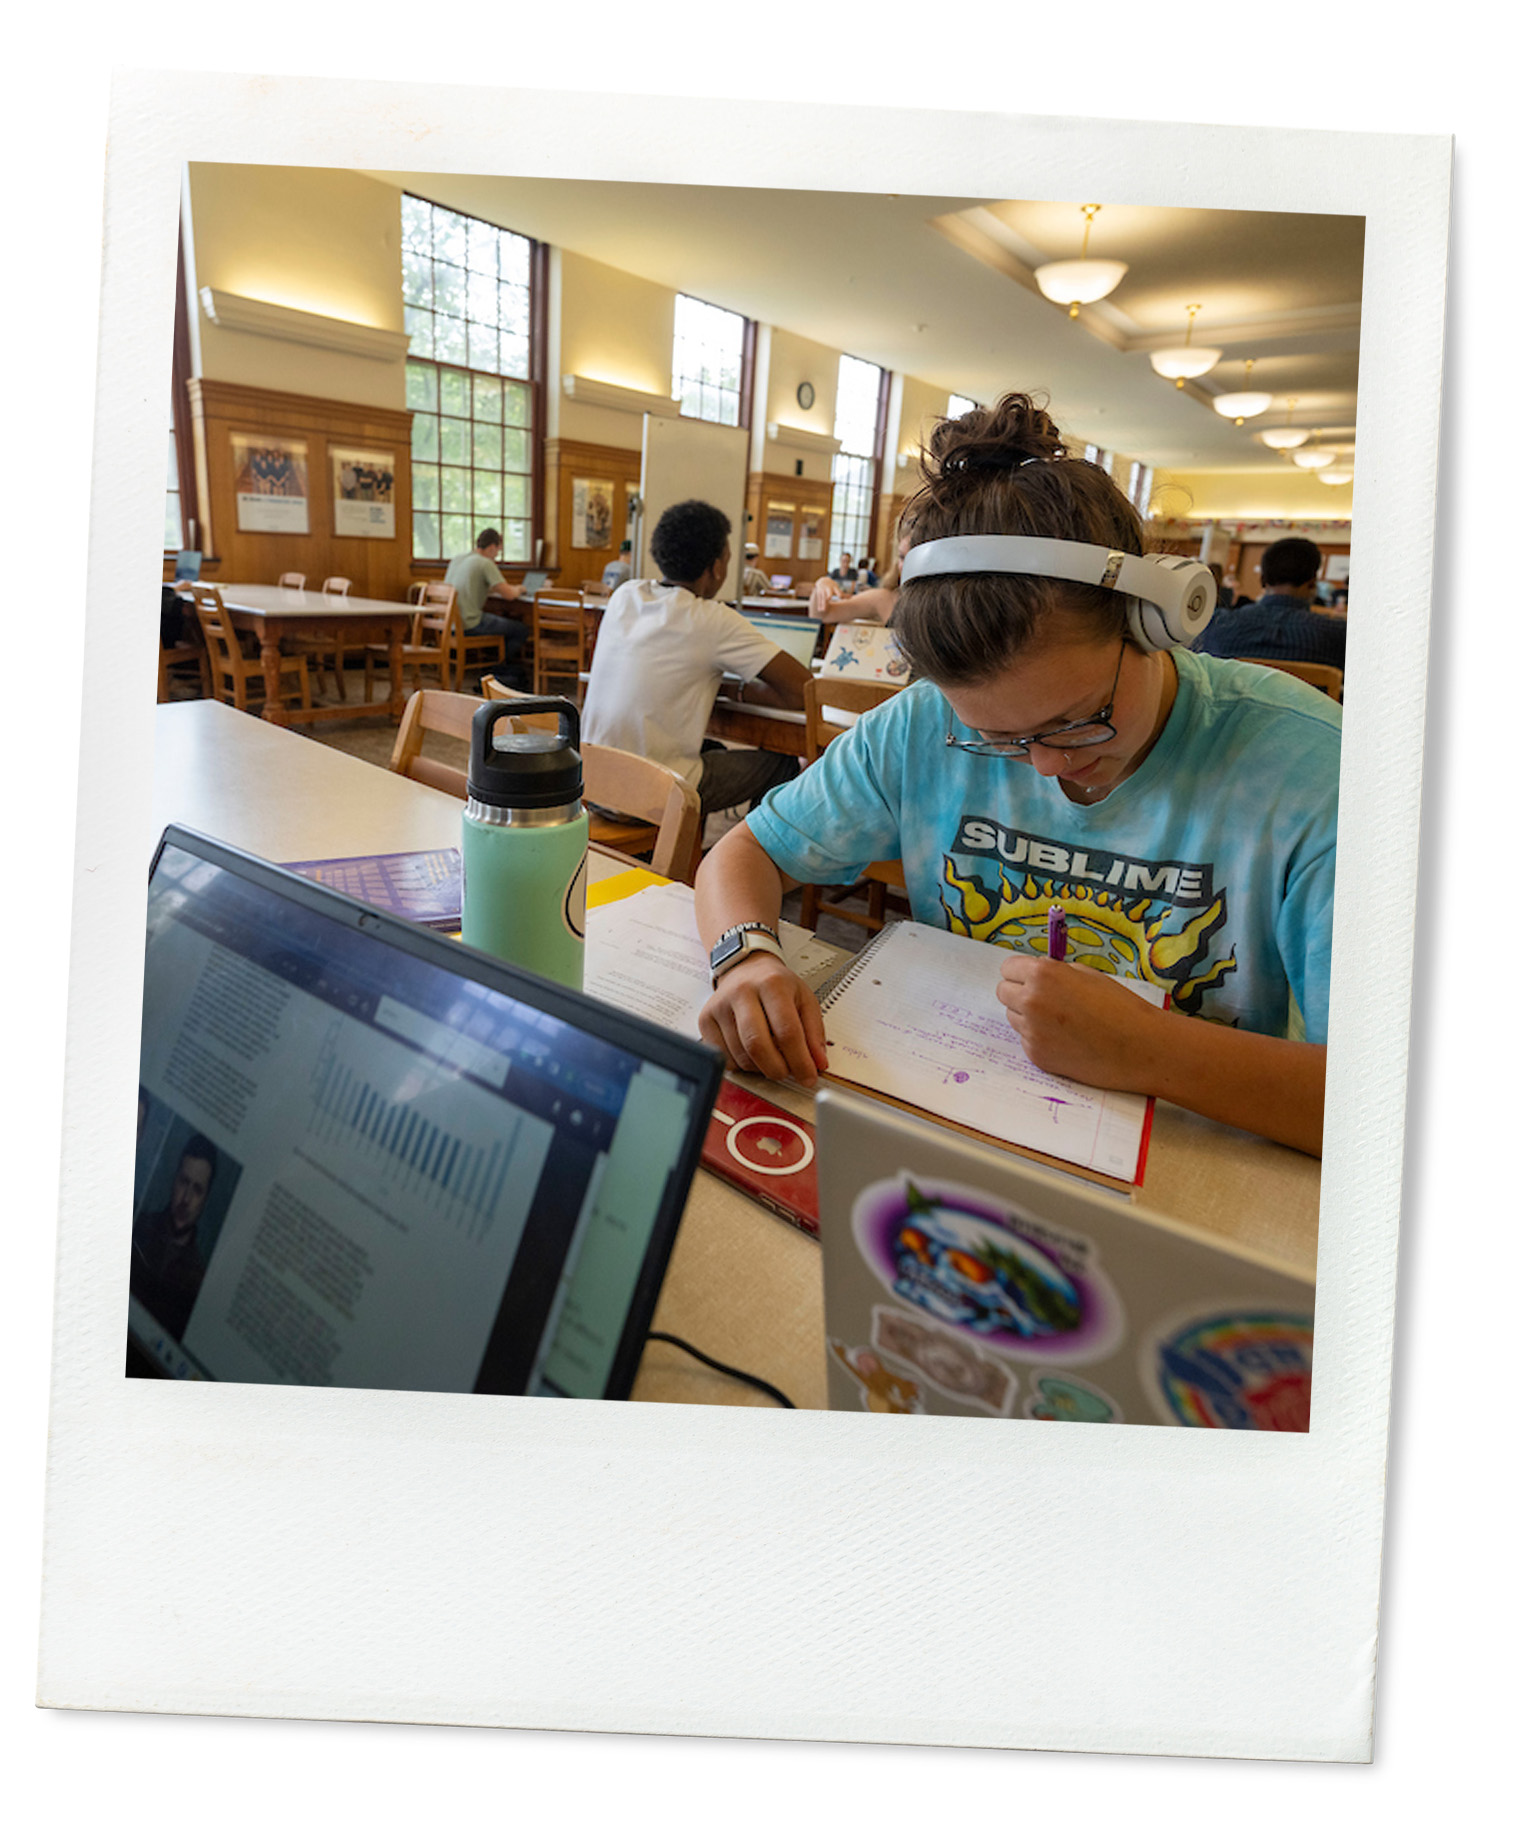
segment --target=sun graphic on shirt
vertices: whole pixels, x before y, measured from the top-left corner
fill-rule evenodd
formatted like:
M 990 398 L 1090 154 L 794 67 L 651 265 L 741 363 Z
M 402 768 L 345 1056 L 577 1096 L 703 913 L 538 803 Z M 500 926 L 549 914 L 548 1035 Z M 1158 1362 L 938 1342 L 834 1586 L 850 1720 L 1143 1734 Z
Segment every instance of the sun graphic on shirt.
M 1029 876 L 1012 878 L 1002 867 L 996 883 L 988 887 L 979 877 L 958 872 L 951 856 L 944 856 L 945 889 L 940 898 L 951 932 L 1031 953 L 1047 951 L 1047 912 L 1054 901 L 1064 909 L 1067 934 L 1067 958 L 1114 976 L 1138 977 L 1167 989 L 1176 1008 L 1198 1014 L 1203 995 L 1236 969 L 1235 949 L 1206 965 L 1213 939 L 1225 923 L 1225 893 L 1190 913 L 1148 896 L 1123 896 L 1109 890 Z

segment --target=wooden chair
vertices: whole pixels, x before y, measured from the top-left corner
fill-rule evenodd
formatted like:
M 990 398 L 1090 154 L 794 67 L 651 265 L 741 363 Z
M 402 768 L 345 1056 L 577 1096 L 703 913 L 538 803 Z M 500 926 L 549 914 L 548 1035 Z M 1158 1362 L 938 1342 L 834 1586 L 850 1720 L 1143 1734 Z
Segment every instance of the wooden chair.
M 215 586 L 193 585 L 187 586 L 192 596 L 209 661 L 212 694 L 244 711 L 249 709 L 249 692 L 252 687 L 263 695 L 265 683 L 261 664 L 246 657 Z M 281 654 L 280 674 L 291 673 L 298 678 L 302 708 L 311 708 L 310 680 L 304 652 Z
M 1343 669 L 1320 663 L 1272 660 L 1247 656 L 1246 662 L 1282 671 L 1298 678 L 1320 690 L 1337 702 L 1343 702 Z
M 422 581 L 414 581 L 407 587 L 406 600 L 414 606 L 419 606 L 423 600 L 427 584 Z
M 893 889 L 895 908 L 909 913 L 909 903 L 904 901 L 905 880 L 901 862 L 893 859 L 868 864 L 858 882 L 826 895 L 822 884 L 802 884 L 800 924 L 814 932 L 822 908 L 835 916 L 875 932 L 883 928 Z M 824 713 L 829 708 L 856 716 L 864 714 L 897 696 L 898 687 L 877 683 L 813 677 L 805 685 L 805 764 L 813 764 L 827 745 L 846 731 L 847 724 L 828 720 Z M 866 911 L 839 904 L 862 888 L 866 895 Z
M 590 811 L 590 839 L 597 844 L 631 856 L 650 856 L 649 868 L 670 879 L 692 884 L 699 861 L 702 818 L 698 792 L 678 772 L 650 759 L 606 746 L 582 743 L 585 797 Z M 484 696 L 493 702 L 529 697 L 487 677 L 483 682 Z M 557 730 L 557 717 L 553 713 L 510 718 L 515 727 Z M 460 701 L 476 705 L 478 701 L 466 696 Z
M 583 598 L 581 593 L 539 591 L 533 602 L 532 623 L 534 691 L 539 695 L 549 693 L 551 678 L 567 679 L 570 689 L 565 693 L 578 702 L 580 689 L 580 675 L 587 670 L 590 657 Z
M 194 667 L 201 697 L 212 696 L 212 681 L 207 652 L 197 619 L 191 617 L 185 634 L 173 645 L 165 645 L 160 631 L 158 670 L 157 703 L 171 702 L 170 680 L 174 678 L 185 678 L 190 667 Z
M 344 673 L 347 653 L 345 638 L 340 629 L 327 635 L 299 637 L 292 644 L 293 650 L 303 655 L 320 669 L 330 668 L 338 698 L 346 702 Z M 325 579 L 321 587 L 321 595 L 346 596 L 350 593 L 351 579 L 334 575 Z M 280 582 L 283 586 L 304 589 L 306 580 L 304 574 L 292 572 L 281 575 Z
M 395 689 L 404 692 L 406 671 L 414 670 L 419 690 L 423 668 L 432 667 L 437 671 L 439 688 L 447 688 L 453 681 L 454 656 L 449 641 L 449 618 L 456 610 L 419 608 L 412 616 L 407 638 L 401 642 L 401 678 L 393 683 Z M 373 643 L 365 647 L 364 702 L 372 702 L 375 663 L 389 663 L 389 645 Z

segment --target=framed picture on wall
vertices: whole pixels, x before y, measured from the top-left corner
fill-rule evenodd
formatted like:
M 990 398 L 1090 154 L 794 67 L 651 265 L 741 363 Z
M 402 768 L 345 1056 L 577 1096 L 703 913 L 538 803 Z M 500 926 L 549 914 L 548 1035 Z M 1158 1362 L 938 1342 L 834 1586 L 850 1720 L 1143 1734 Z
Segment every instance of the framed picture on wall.
M 575 549 L 604 549 L 610 547 L 614 506 L 615 484 L 605 479 L 574 478 L 572 484 L 572 522 L 571 543 Z
M 768 507 L 765 523 L 764 554 L 766 558 L 791 558 L 792 552 L 795 508 L 791 505 L 772 503 Z
M 334 533 L 340 537 L 395 538 L 394 492 L 396 459 L 394 453 L 348 447 L 328 446 L 332 478 Z
M 309 534 L 309 479 L 307 442 L 264 434 L 231 434 L 238 531 Z
M 821 560 L 824 556 L 827 521 L 828 517 L 825 510 L 813 508 L 800 510 L 798 548 L 795 555 L 798 560 L 804 562 Z

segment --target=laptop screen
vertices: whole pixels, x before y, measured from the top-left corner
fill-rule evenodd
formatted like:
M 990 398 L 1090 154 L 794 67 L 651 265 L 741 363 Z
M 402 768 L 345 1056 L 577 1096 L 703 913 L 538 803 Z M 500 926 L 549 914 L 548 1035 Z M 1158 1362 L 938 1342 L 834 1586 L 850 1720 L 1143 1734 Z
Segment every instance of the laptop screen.
M 547 585 L 549 581 L 549 573 L 543 570 L 530 570 L 524 574 L 521 586 L 523 593 L 527 596 L 533 596 Z
M 628 1393 L 720 1076 L 717 1058 L 703 1048 L 173 826 L 160 849 L 150 881 L 128 1331 L 150 1374 L 249 1382 L 596 1397 Z
M 744 609 L 740 611 L 756 629 L 793 656 L 809 671 L 825 624 L 806 616 L 786 616 Z

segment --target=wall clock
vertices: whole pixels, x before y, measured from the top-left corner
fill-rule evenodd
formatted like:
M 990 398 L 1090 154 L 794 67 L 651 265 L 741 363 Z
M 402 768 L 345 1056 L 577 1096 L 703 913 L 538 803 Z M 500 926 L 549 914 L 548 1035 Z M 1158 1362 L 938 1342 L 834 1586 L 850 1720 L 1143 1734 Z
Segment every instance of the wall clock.
M 802 410 L 809 410 L 814 403 L 815 395 L 814 387 L 808 381 L 800 383 L 796 394 L 797 402 Z

